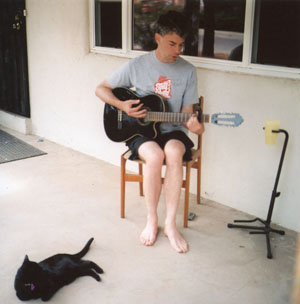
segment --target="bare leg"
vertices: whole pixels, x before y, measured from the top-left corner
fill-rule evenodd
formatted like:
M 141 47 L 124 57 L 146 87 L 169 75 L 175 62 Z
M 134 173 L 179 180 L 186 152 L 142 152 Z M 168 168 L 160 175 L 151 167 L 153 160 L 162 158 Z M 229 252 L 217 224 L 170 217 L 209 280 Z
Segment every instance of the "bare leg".
M 176 225 L 176 216 L 179 203 L 180 194 L 182 185 L 183 174 L 182 167 L 182 158 L 185 151 L 185 147 L 180 141 L 176 140 L 169 140 L 165 147 L 166 163 L 167 167 L 166 170 L 164 187 L 166 207 L 166 214 L 165 227 L 164 232 L 169 239 L 171 245 L 178 253 L 183 253 L 188 251 L 188 244 L 182 237 L 178 231 Z
M 147 222 L 146 226 L 142 232 L 140 238 L 142 244 L 146 246 L 152 246 L 156 240 L 158 229 L 158 221 L 157 208 L 162 186 L 161 179 L 161 171 L 164 159 L 164 154 L 162 150 L 159 145 L 154 142 L 146 142 L 140 146 L 139 151 L 139 155 L 141 159 L 145 161 L 144 180 L 144 187 L 145 199 L 148 213 L 147 218 Z

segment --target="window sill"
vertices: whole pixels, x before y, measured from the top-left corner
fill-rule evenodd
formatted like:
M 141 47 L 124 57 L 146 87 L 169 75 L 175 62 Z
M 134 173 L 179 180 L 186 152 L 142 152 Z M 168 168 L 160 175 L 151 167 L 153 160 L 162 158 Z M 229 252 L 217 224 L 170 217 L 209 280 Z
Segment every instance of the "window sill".
M 199 60 L 184 56 L 184 58 L 190 62 L 197 68 L 202 68 L 210 70 L 214 70 L 218 71 L 229 72 L 245 74 L 259 76 L 280 78 L 289 79 L 300 79 L 300 69 L 280 67 L 274 66 L 268 66 L 256 64 L 251 64 L 247 65 L 240 62 L 235 62 L 223 60 L 217 60 L 209 59 Z
M 191 63 L 197 68 L 219 71 L 237 73 L 259 76 L 280 78 L 289 79 L 300 79 L 300 69 L 294 68 L 290 68 L 275 66 L 269 66 L 257 64 L 245 64 L 241 62 L 229 61 L 225 60 L 186 56 L 181 56 L 185 59 Z M 91 49 L 92 53 L 112 56 L 125 58 L 130 59 L 134 58 L 146 53 L 148 52 L 143 51 L 125 51 L 121 49 L 116 49 L 99 47 L 95 47 Z

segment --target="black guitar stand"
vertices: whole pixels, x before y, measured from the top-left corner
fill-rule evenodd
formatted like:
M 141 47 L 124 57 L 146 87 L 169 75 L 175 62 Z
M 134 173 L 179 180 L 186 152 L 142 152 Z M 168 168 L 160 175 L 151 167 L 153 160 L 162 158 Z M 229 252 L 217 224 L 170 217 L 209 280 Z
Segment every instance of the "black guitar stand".
M 283 147 L 279 165 L 275 182 L 268 211 L 267 220 L 261 220 L 260 218 L 256 218 L 252 220 L 234 220 L 235 223 L 250 223 L 258 221 L 264 225 L 262 226 L 252 226 L 242 225 L 228 224 L 228 228 L 235 228 L 252 229 L 257 231 L 249 231 L 250 234 L 266 234 L 267 252 L 267 258 L 272 259 L 272 255 L 270 241 L 270 236 L 269 236 L 271 232 L 277 233 L 281 235 L 285 235 L 285 231 L 281 230 L 273 229 L 271 226 L 271 219 L 276 198 L 280 196 L 280 192 L 277 192 L 277 188 L 283 162 L 287 146 L 289 135 L 287 131 L 280 129 L 278 131 L 272 130 L 273 133 L 285 133 L 285 139 Z

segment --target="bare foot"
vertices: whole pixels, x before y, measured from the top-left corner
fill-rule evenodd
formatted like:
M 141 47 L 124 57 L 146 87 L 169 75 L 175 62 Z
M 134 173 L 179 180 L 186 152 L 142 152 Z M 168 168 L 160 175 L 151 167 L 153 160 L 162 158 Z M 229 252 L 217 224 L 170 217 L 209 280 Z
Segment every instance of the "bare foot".
M 157 219 L 151 220 L 152 219 L 148 219 L 146 226 L 142 232 L 140 236 L 140 240 L 143 245 L 147 246 L 151 246 L 155 243 L 157 235 L 158 229 Z
M 175 225 L 169 225 L 171 226 L 166 226 L 164 230 L 165 235 L 168 237 L 171 245 L 178 253 L 185 253 L 189 250 L 187 242 L 184 240 L 178 231 Z

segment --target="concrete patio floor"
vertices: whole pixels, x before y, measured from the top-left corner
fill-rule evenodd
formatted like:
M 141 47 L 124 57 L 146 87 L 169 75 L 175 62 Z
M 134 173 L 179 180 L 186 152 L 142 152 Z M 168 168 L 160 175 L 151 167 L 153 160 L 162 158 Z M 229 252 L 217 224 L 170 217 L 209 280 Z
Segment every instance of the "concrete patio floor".
M 51 299 L 51 303 L 77 304 L 88 303 L 130 303 L 157 304 L 161 303 L 216 304 L 285 304 L 289 302 L 293 279 L 297 237 L 298 233 L 285 229 L 286 236 L 272 234 L 271 243 L 274 259 L 266 259 L 266 242 L 264 236 L 250 235 L 247 231 L 239 229 L 228 229 L 226 225 L 236 219 L 249 219 L 251 216 L 212 201 L 203 199 L 201 204 L 197 206 L 195 196 L 191 195 L 190 210 L 197 215 L 194 221 L 189 222 L 189 228 L 183 228 L 183 199 L 178 213 L 178 225 L 185 239 L 189 242 L 190 250 L 187 254 L 179 254 L 172 250 L 167 239 L 163 234 L 164 203 L 162 198 L 159 205 L 160 229 L 156 243 L 151 247 L 143 247 L 139 241 L 139 235 L 144 226 L 146 212 L 143 198 L 139 196 L 137 183 L 127 184 L 126 191 L 126 219 L 119 219 L 119 168 L 107 163 L 48 141 L 39 142 L 36 136 L 26 136 L 10 130 L 4 130 L 49 154 L 32 158 L 0 164 L 0 234 L 1 238 L 0 257 L 1 272 L 0 279 L 0 302 L 5 304 L 20 303 L 15 294 L 14 287 L 14 278 L 17 270 L 22 264 L 25 254 L 32 260 L 37 262 L 57 253 L 77 253 L 91 237 L 95 238 L 85 259 L 93 260 L 105 270 L 100 283 L 89 277 L 80 278 L 70 285 L 63 288 Z M 41 303 L 41 300 L 34 300 L 28 303 Z

